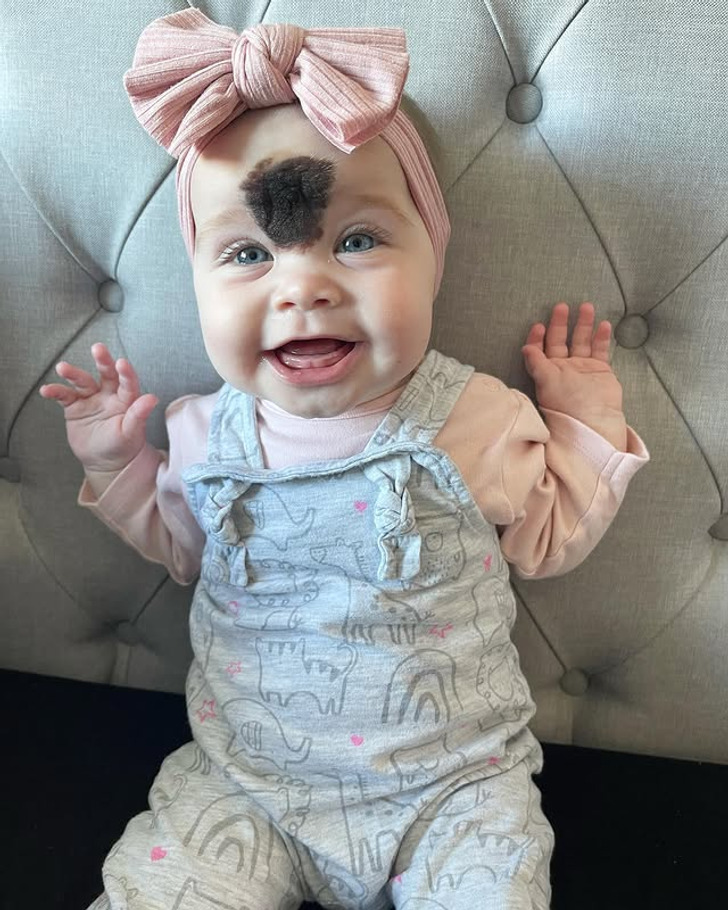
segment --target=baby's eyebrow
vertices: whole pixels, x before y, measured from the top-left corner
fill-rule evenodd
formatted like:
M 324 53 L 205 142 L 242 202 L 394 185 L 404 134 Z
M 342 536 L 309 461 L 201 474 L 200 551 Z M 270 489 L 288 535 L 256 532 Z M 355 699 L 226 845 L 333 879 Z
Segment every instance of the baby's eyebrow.
M 203 241 L 207 235 L 215 233 L 222 229 L 229 227 L 239 227 L 242 219 L 249 214 L 243 206 L 228 208 L 220 212 L 203 222 L 196 231 L 196 241 Z
M 392 214 L 407 225 L 412 226 L 413 222 L 400 208 L 387 197 L 371 193 L 357 193 L 355 194 L 342 194 L 346 200 L 350 200 L 356 206 L 360 208 L 373 208 L 386 210 Z

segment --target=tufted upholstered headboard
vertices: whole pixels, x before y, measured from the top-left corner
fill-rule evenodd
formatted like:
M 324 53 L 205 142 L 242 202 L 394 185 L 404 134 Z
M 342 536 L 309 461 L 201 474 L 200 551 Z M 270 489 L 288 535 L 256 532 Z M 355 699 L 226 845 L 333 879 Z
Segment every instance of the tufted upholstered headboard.
M 519 351 L 529 324 L 546 316 L 554 302 L 591 300 L 616 327 L 615 368 L 624 386 L 626 415 L 651 450 L 652 463 L 635 477 L 616 522 L 584 565 L 560 579 L 515 584 L 520 606 L 515 636 L 539 709 L 533 729 L 546 741 L 728 762 L 728 50 L 728 10 L 723 0 L 675 4 L 652 0 L 456 0 L 452 3 L 321 0 L 214 0 L 199 5 L 213 20 L 240 28 L 262 19 L 312 25 L 403 25 L 408 32 L 412 63 L 407 92 L 432 124 L 454 230 L 442 292 L 436 306 L 434 346 L 530 392 Z M 36 393 L 61 358 L 90 365 L 89 345 L 98 339 L 136 364 L 145 385 L 165 402 L 187 392 L 209 392 L 219 385 L 201 346 L 188 262 L 177 227 L 172 164 L 134 120 L 121 81 L 142 27 L 153 18 L 185 7 L 181 0 L 158 0 L 47 4 L 21 0 L 2 9 L 2 162 L 2 305 L 0 317 L 0 665 L 26 671 L 181 692 L 189 658 L 187 615 L 192 589 L 176 586 L 162 568 L 145 562 L 75 504 L 82 471 L 66 446 L 61 411 Z M 164 445 L 161 407 L 152 422 L 153 443 Z

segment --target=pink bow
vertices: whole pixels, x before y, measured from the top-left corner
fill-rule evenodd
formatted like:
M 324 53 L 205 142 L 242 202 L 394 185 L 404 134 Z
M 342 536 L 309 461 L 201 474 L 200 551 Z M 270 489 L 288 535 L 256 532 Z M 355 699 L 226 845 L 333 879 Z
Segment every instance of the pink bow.
M 245 110 L 290 103 L 298 99 L 306 116 L 325 138 L 342 151 L 349 152 L 380 133 L 395 117 L 409 66 L 404 33 L 397 29 L 304 29 L 290 25 L 257 25 L 240 33 L 214 23 L 197 9 L 189 9 L 155 20 L 141 33 L 132 67 L 123 79 L 137 119 L 159 144 L 177 158 L 189 147 L 211 136 Z

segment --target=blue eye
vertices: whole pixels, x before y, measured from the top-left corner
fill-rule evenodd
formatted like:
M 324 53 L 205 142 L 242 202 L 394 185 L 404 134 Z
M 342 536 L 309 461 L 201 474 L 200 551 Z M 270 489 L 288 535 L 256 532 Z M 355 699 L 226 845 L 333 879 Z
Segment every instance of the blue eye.
M 359 253 L 368 251 L 374 248 L 378 243 L 377 239 L 368 233 L 361 232 L 357 232 L 349 235 L 342 240 L 337 251 L 345 253 Z
M 258 265 L 273 258 L 269 252 L 262 247 L 252 246 L 247 246 L 235 252 L 234 260 L 237 264 L 244 265 Z

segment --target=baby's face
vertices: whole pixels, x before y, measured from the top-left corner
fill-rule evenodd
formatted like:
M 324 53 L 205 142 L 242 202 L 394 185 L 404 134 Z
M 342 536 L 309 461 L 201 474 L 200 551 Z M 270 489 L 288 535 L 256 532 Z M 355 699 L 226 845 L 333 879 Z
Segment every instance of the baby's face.
M 191 198 L 196 230 L 194 277 L 203 335 L 208 354 L 219 375 L 236 388 L 273 402 L 288 412 L 305 417 L 334 416 L 403 385 L 424 356 L 430 335 L 436 266 L 432 246 L 396 156 L 382 139 L 375 139 L 348 155 L 336 150 L 312 127 L 296 104 L 246 114 L 221 133 L 202 153 L 192 175 Z

